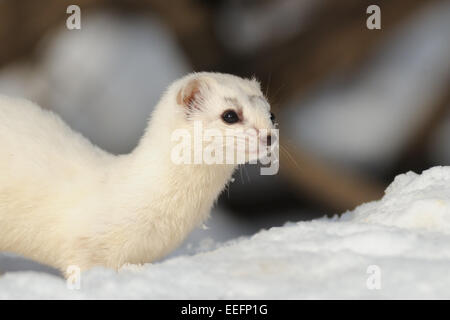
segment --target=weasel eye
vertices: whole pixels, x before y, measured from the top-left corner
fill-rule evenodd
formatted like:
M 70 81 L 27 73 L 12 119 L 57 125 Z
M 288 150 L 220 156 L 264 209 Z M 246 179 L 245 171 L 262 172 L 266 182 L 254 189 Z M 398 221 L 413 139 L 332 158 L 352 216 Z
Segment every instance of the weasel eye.
M 275 119 L 276 119 L 275 115 L 271 112 L 270 114 L 270 118 L 273 124 L 274 122 L 275 124 Z
M 222 115 L 222 119 L 227 123 L 231 124 L 235 123 L 239 121 L 239 117 L 237 113 L 235 111 L 231 110 L 226 110 Z

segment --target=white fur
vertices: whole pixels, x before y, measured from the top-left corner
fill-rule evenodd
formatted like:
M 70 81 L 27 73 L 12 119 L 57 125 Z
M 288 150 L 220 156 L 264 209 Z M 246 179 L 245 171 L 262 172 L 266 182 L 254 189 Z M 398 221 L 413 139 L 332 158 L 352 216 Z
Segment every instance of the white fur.
M 59 269 L 64 273 L 68 265 L 77 265 L 83 270 L 98 265 L 117 269 L 127 263 L 137 264 L 153 261 L 163 256 L 180 244 L 187 234 L 206 219 L 214 202 L 232 175 L 235 165 L 176 165 L 170 161 L 171 133 L 176 128 L 191 128 L 192 122 L 186 118 L 184 107 L 176 103 L 177 94 L 193 79 L 200 79 L 206 86 L 202 88 L 202 111 L 191 115 L 203 121 L 204 126 L 225 129 L 228 125 L 220 119 L 221 112 L 230 107 L 224 103 L 224 97 L 235 97 L 244 108 L 245 123 L 236 126 L 263 128 L 272 128 L 268 104 L 262 99 L 249 99 L 253 95 L 262 96 L 258 82 L 229 75 L 214 73 L 194 73 L 174 82 L 163 96 L 151 116 L 147 130 L 136 149 L 131 154 L 116 156 L 108 153 L 94 146 L 81 135 L 73 131 L 56 115 L 26 100 L 0 96 L 0 251 L 14 252 Z

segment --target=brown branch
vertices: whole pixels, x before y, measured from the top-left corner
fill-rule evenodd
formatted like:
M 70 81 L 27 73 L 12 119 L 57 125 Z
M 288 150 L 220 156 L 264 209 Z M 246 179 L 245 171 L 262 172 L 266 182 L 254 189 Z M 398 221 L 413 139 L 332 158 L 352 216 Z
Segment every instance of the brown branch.
M 284 140 L 279 143 L 285 151 L 280 150 L 280 173 L 297 188 L 294 189 L 302 195 L 306 194 L 324 203 L 334 210 L 341 211 L 351 209 L 362 203 L 376 200 L 381 198 L 385 187 L 377 182 L 369 180 L 369 178 L 346 172 L 343 170 L 324 163 L 298 147 Z
M 450 112 L 450 78 L 448 78 L 446 84 L 441 93 L 430 105 L 424 106 L 424 110 L 428 111 L 426 115 L 418 125 L 401 152 L 399 158 L 392 167 L 394 174 L 407 170 L 419 171 L 422 169 L 419 164 L 421 163 L 425 163 L 424 159 L 427 153 L 426 149 L 432 139 L 433 135 L 440 126 L 440 125 L 446 118 L 446 114 Z
M 282 88 L 275 99 L 281 104 L 292 97 L 302 95 L 332 73 L 357 68 L 370 54 L 377 46 L 383 38 L 394 30 L 396 26 L 403 22 L 415 12 L 433 1 L 411 0 L 381 0 L 377 1 L 367 0 L 341 0 L 339 1 L 331 1 L 316 14 L 316 18 L 300 33 L 293 39 L 281 45 L 263 50 L 236 65 L 243 68 L 243 73 L 255 74 L 263 80 L 271 78 L 269 98 L 274 98 L 273 96 L 279 88 Z M 366 7 L 371 4 L 378 4 L 381 9 L 382 30 L 367 30 L 366 25 Z

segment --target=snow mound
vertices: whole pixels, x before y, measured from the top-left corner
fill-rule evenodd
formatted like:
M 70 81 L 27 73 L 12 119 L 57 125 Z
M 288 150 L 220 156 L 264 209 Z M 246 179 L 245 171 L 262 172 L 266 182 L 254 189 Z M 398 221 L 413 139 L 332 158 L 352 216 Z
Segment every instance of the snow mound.
M 363 205 L 340 217 L 324 218 L 308 222 L 289 223 L 284 226 L 261 231 L 252 237 L 236 239 L 214 250 L 189 256 L 181 256 L 138 268 L 127 268 L 118 273 L 100 267 L 81 274 L 81 290 L 69 290 L 64 280 L 51 275 L 34 272 L 8 273 L 0 277 L 0 298 L 54 298 L 75 299 L 86 298 L 187 299 L 237 299 L 258 298 L 262 299 L 369 298 L 450 298 L 450 278 L 448 272 L 450 265 L 450 167 L 436 167 L 419 174 L 409 173 L 398 176 L 386 190 L 386 194 L 381 200 Z M 372 286 L 375 275 L 379 286 Z
M 376 223 L 403 228 L 414 229 L 424 229 L 437 232 L 450 233 L 450 172 L 449 167 L 435 167 L 425 171 L 420 176 L 412 172 L 397 176 L 392 184 L 386 190 L 385 195 L 381 201 L 362 205 L 358 209 L 351 213 L 345 215 L 346 220 L 362 222 Z

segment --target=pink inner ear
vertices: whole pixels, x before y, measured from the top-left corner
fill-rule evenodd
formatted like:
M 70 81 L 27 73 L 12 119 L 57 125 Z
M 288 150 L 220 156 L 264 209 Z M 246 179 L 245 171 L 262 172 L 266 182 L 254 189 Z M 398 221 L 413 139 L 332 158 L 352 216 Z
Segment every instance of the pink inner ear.
M 185 107 L 190 108 L 188 109 L 196 108 L 196 102 L 198 102 L 198 99 L 200 95 L 200 84 L 198 80 L 192 80 L 182 89 L 178 92 L 177 97 L 177 102 L 179 105 L 183 105 Z

